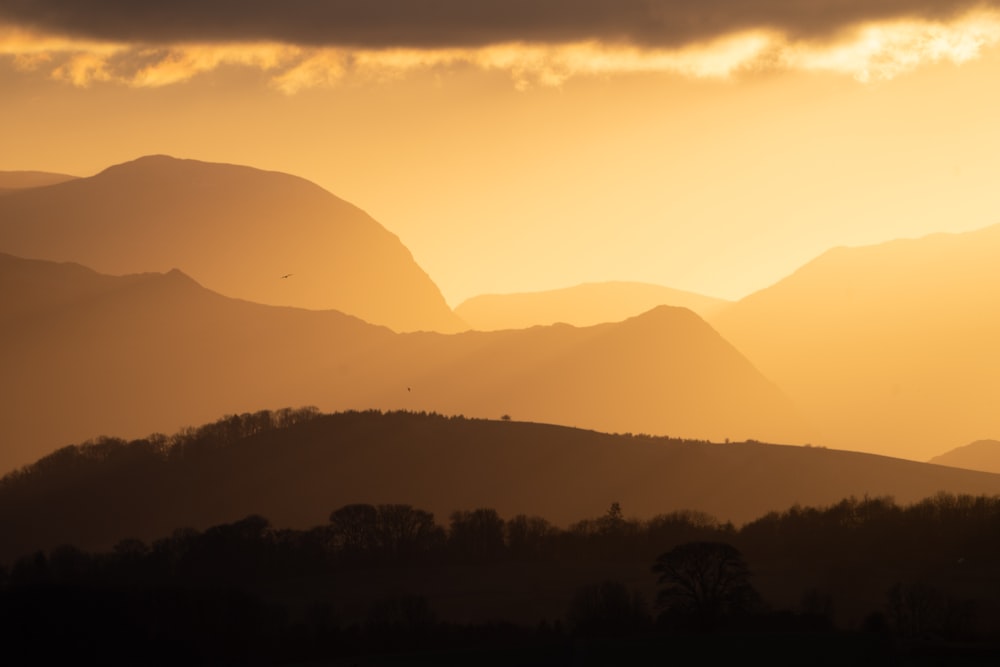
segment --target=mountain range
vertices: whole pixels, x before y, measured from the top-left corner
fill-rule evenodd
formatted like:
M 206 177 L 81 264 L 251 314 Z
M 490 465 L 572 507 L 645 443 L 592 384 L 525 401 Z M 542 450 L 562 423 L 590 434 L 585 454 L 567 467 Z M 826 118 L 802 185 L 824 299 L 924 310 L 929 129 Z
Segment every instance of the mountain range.
M 94 176 L 12 191 L 0 199 L 0 251 L 30 258 L 78 262 L 99 271 L 116 275 L 178 268 L 217 292 L 266 304 L 340 310 L 400 331 L 430 330 L 457 331 L 466 328 L 446 304 L 442 294 L 398 238 L 361 210 L 302 178 L 240 166 L 177 159 L 166 156 L 149 156 L 108 168 Z
M 34 171 L 0 171 L 0 195 L 19 190 L 51 185 L 75 179 L 75 176 L 50 172 Z
M 994 440 L 981 440 L 954 449 L 932 458 L 929 462 L 935 464 L 996 473 L 1000 473 L 1000 441 Z
M 696 296 L 685 305 L 701 313 L 707 321 L 789 396 L 811 425 L 811 441 L 831 446 L 923 460 L 940 453 L 947 443 L 995 437 L 1000 427 L 994 408 L 1000 401 L 1000 357 L 995 341 L 1000 340 L 1000 319 L 995 310 L 1000 298 L 1000 225 L 969 232 L 903 239 L 870 246 L 834 248 L 771 286 L 732 303 Z M 530 294 L 481 296 L 470 299 L 455 309 L 474 328 L 526 327 L 560 319 L 577 323 L 587 307 L 610 318 L 639 313 L 648 303 L 630 300 L 635 294 L 630 284 L 612 283 Z M 649 289 L 652 298 L 677 305 L 685 295 Z
M 359 209 L 301 178 L 245 167 L 153 156 L 114 166 L 88 179 L 37 172 L 0 172 L 0 251 L 11 253 L 0 260 L 2 362 L 9 378 L 0 397 L 11 412 L 0 422 L 0 470 L 27 463 L 56 447 L 102 434 L 138 437 L 212 419 L 215 415 L 292 404 L 314 404 L 326 409 L 408 409 L 558 423 L 613 432 L 643 432 L 718 440 L 747 439 L 814 444 L 927 461 L 950 444 L 997 437 L 995 407 L 1000 399 L 1000 321 L 994 305 L 1000 300 L 1000 227 L 831 250 L 770 287 L 732 303 L 636 282 L 601 283 L 532 294 L 475 296 L 451 312 L 438 289 L 398 239 Z
M 561 289 L 527 293 L 479 295 L 466 300 L 455 308 L 456 314 L 473 329 L 485 330 L 515 329 L 559 323 L 584 326 L 620 321 L 662 305 L 686 307 L 706 319 L 712 317 L 730 303 L 724 300 L 653 284 L 621 281 L 599 283 L 589 283 Z
M 315 405 L 323 409 L 406 409 L 495 418 L 508 413 L 521 420 L 551 422 L 617 432 L 641 432 L 699 438 L 799 441 L 807 432 L 790 401 L 712 328 L 688 309 L 661 307 L 623 322 L 579 328 L 565 325 L 496 332 L 398 334 L 339 312 L 268 306 L 225 297 L 204 288 L 180 271 L 108 277 L 81 266 L 0 255 L 0 291 L 18 296 L 0 305 L 0 362 L 6 371 L 0 401 L 10 413 L 0 424 L 0 470 L 25 464 L 63 445 L 105 434 L 131 438 L 172 431 L 228 413 L 251 411 L 278 405 Z
M 869 246 L 832 249 L 774 285 L 744 298 L 710 319 L 713 325 L 767 376 L 786 391 L 819 430 L 815 439 L 828 445 L 925 460 L 945 450 L 947 442 L 968 442 L 997 436 L 1000 425 L 995 407 L 1000 404 L 1000 311 L 1000 225 L 965 233 L 939 234 Z

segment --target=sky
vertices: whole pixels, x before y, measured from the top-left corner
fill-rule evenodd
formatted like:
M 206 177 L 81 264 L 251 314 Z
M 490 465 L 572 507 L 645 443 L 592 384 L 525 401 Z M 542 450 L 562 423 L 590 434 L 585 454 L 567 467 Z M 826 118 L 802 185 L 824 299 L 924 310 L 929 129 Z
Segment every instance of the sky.
M 249 165 L 303 176 L 365 210 L 402 240 L 453 306 L 476 294 L 530 291 L 608 280 L 636 280 L 735 299 L 767 286 L 831 247 L 975 229 L 1000 222 L 995 193 L 1000 151 L 1000 2 L 893 0 L 313 0 L 179 0 L 136 3 L 124 0 L 0 0 L 0 170 L 43 170 L 85 176 L 149 153 Z

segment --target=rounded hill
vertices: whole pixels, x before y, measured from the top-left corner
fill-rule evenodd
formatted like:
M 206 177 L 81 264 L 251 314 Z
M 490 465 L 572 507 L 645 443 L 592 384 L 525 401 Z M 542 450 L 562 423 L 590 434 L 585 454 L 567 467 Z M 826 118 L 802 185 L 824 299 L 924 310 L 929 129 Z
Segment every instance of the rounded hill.
M 242 166 L 150 156 L 109 168 L 94 176 L 10 194 L 0 201 L 0 249 L 18 256 L 81 263 L 103 273 L 122 274 L 180 269 L 205 286 L 222 294 L 265 304 L 339 310 L 400 331 L 430 330 L 455 331 L 463 328 L 437 288 L 400 240 L 362 210 L 301 177 Z

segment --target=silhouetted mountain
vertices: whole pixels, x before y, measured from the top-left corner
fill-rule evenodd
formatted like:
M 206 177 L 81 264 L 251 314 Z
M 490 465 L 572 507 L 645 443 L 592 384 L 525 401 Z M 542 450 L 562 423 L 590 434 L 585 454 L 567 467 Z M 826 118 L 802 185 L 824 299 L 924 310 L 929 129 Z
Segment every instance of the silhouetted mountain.
M 47 186 L 75 179 L 78 177 L 64 174 L 36 171 L 0 171 L 0 195 L 18 190 Z
M 609 431 L 640 432 L 698 438 L 803 442 L 808 436 L 786 399 L 706 323 L 686 309 L 663 307 L 624 322 L 584 328 L 563 325 L 516 331 L 396 334 L 334 311 L 321 312 L 261 305 L 223 297 L 201 287 L 179 271 L 118 277 L 102 276 L 81 267 L 0 255 L 0 290 L 18 296 L 0 305 L 0 361 L 5 373 L 0 402 L 10 414 L 0 421 L 0 471 L 28 462 L 62 445 L 109 433 L 131 438 L 202 422 L 220 414 L 251 411 L 273 405 L 315 405 L 323 409 L 408 409 L 482 417 L 510 414 L 517 419 L 550 422 Z
M 442 522 L 454 509 L 493 508 L 502 516 L 542 516 L 558 525 L 603 514 L 614 501 L 631 517 L 646 518 L 681 510 L 702 512 L 740 524 L 795 505 L 825 506 L 848 496 L 894 496 L 899 503 L 914 502 L 937 493 L 1000 494 L 1000 476 L 860 453 L 756 443 L 714 444 L 673 439 L 615 435 L 541 424 L 449 418 L 431 414 L 358 412 L 321 415 L 303 411 L 236 415 L 174 437 L 143 441 L 103 441 L 80 447 L 67 447 L 3 479 L 0 486 L 0 557 L 69 543 L 85 548 L 108 548 L 122 538 L 154 539 L 183 526 L 198 529 L 258 513 L 279 527 L 304 528 L 325 523 L 330 511 L 351 503 L 406 504 L 433 512 Z
M 900 240 L 875 246 L 832 249 L 773 286 L 749 296 L 712 319 L 714 325 L 803 408 L 823 432 L 819 442 L 833 446 L 884 453 L 926 461 L 943 441 L 971 441 L 1000 434 L 996 408 L 1000 401 L 1000 310 L 1000 225 L 962 234 L 938 234 L 915 240 Z
M 981 440 L 956 448 L 930 459 L 929 463 L 995 473 L 1000 473 L 1000 441 L 994 440 Z
M 390 331 L 334 311 L 322 312 L 267 306 L 226 298 L 203 288 L 179 271 L 118 277 L 100 275 L 82 267 L 0 256 L 0 291 L 17 296 L 0 308 L 0 352 L 6 379 L 0 386 L 0 403 L 8 415 L 0 426 L 0 470 L 23 464 L 56 447 L 109 432 L 135 437 L 158 431 L 172 432 L 183 425 L 205 421 L 223 412 L 243 411 L 271 404 L 304 403 L 313 397 L 301 385 L 314 389 L 324 374 L 336 383 L 336 360 L 345 360 L 344 348 L 357 353 L 393 335 Z
M 239 166 L 152 156 L 108 168 L 100 174 L 44 188 L 11 193 L 0 200 L 0 250 L 20 256 L 81 263 L 105 273 L 120 274 L 180 269 L 217 292 L 262 303 L 318 309 L 337 309 L 398 330 L 459 330 L 465 328 L 447 306 L 439 290 L 398 239 L 360 209 L 301 178 Z
M 483 331 L 526 328 L 531 326 L 565 323 L 577 326 L 587 326 L 607 322 L 616 322 L 642 313 L 661 305 L 667 305 L 688 308 L 704 318 L 712 316 L 729 303 L 723 300 L 652 284 L 633 282 L 606 282 L 602 283 L 589 283 L 562 289 L 527 293 L 482 295 L 467 299 L 454 310 L 471 328 Z
M 56 309 L 69 306 L 78 301 L 92 299 L 119 289 L 133 283 L 153 278 L 156 274 L 139 274 L 121 277 L 99 274 L 78 264 L 27 260 L 0 252 L 0 283 L 4 291 L 4 302 L 0 310 L 0 321 L 9 327 L 17 327 L 23 324 L 22 320 Z
M 554 423 L 613 432 L 638 432 L 720 440 L 750 438 L 784 442 L 804 442 L 809 432 L 785 396 L 703 320 L 687 309 L 662 306 L 626 321 L 579 328 L 563 325 L 493 332 L 469 332 L 445 339 L 424 342 L 411 339 L 402 359 L 423 355 L 423 344 L 440 347 L 431 357 L 448 361 L 428 367 L 412 384 L 417 395 L 410 407 L 447 413 L 490 417 L 507 413 L 520 420 Z

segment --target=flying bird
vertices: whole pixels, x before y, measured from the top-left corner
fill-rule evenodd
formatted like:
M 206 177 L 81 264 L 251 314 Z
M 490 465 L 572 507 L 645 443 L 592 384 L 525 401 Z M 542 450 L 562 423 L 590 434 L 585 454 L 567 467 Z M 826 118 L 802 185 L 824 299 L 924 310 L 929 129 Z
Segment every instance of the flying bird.
M 292 276 L 293 275 L 292 273 L 288 273 L 281 276 L 281 279 L 286 279 Z

